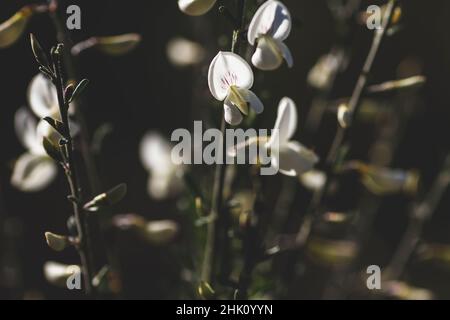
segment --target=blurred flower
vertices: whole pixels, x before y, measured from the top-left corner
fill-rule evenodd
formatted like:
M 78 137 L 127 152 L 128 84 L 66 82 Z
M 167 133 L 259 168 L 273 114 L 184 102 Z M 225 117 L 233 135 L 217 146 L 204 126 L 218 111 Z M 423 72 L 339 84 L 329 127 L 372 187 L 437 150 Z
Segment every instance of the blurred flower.
M 196 16 L 202 15 L 209 11 L 214 5 L 216 2 L 216 0 L 178 0 L 178 5 L 181 11 L 189 15 Z
M 327 90 L 331 86 L 337 72 L 345 67 L 346 63 L 346 57 L 343 50 L 337 49 L 333 49 L 331 52 L 320 57 L 319 59 L 309 72 L 307 78 L 308 84 L 313 87 L 317 89 L 323 90 Z
M 386 281 L 382 283 L 382 293 L 392 298 L 404 300 L 429 300 L 433 299 L 433 293 L 429 290 L 421 288 L 414 287 L 404 282 L 396 281 Z
M 167 46 L 166 52 L 169 60 L 173 65 L 180 67 L 184 67 L 194 65 L 199 63 L 203 60 L 205 56 L 205 52 L 203 47 L 199 44 L 195 42 L 182 38 L 175 38 L 170 40 Z
M 409 171 L 398 169 L 394 169 L 369 165 L 363 163 L 359 161 L 351 161 L 343 165 L 344 166 L 339 170 L 357 170 L 361 175 L 361 180 L 365 187 L 371 192 L 378 195 L 382 195 L 399 193 L 414 194 L 418 191 L 419 177 L 417 172 L 413 170 Z
M 252 58 L 252 62 L 254 66 L 262 70 L 273 70 L 279 67 L 285 59 L 289 67 L 293 67 L 293 60 L 292 55 L 289 49 L 283 42 L 290 34 L 292 22 L 290 14 L 285 5 L 278 1 L 270 0 L 261 5 L 255 14 L 250 24 L 248 32 L 248 41 L 253 46 L 257 41 L 257 48 Z
M 264 107 L 261 101 L 253 92 L 249 90 L 252 87 L 254 79 L 252 70 L 246 61 L 239 56 L 231 52 L 219 52 L 212 62 L 209 68 L 208 79 L 209 87 L 212 94 L 218 101 L 224 101 L 224 114 L 226 122 L 232 125 L 236 125 L 240 124 L 243 118 L 242 114 L 248 115 L 249 111 L 249 106 L 258 114 L 262 112 Z
M 34 117 L 28 110 L 21 108 L 16 112 L 15 119 L 15 128 L 19 139 L 27 151 L 19 157 L 14 166 L 11 180 L 11 184 L 18 189 L 24 192 L 33 192 L 43 190 L 53 181 L 57 174 L 57 167 L 55 163 L 46 153 L 42 145 L 43 137 L 49 137 L 57 133 L 43 119 L 38 124 Z
M 321 189 L 322 189 L 326 182 L 326 175 L 324 172 L 317 170 L 310 170 L 310 171 L 303 173 L 305 174 L 300 175 L 300 181 L 304 187 L 312 191 L 317 191 Z
M 174 221 L 168 220 L 160 220 L 158 221 L 151 221 L 147 222 L 145 229 L 145 233 L 144 234 L 146 239 L 151 243 L 156 245 L 160 245 L 168 243 L 172 241 L 178 233 L 179 226 Z
M 48 282 L 54 285 L 61 287 L 66 287 L 67 279 L 75 274 L 81 273 L 81 268 L 77 265 L 67 265 L 56 262 L 50 261 L 44 264 L 44 275 Z
M 315 262 L 321 265 L 339 267 L 345 266 L 351 262 L 355 256 L 357 252 L 357 246 L 355 242 L 344 240 L 332 240 L 321 238 L 314 237 L 309 240 L 306 246 L 306 252 L 309 258 L 310 258 Z
M 0 48 L 4 48 L 8 47 L 12 45 L 20 38 L 24 31 L 33 13 L 32 7 L 26 6 L 17 12 L 10 18 L 4 22 L 0 24 Z
M 31 109 L 37 117 L 42 118 L 49 116 L 53 117 L 57 116 L 59 112 L 58 103 L 57 92 L 55 87 L 50 80 L 43 75 L 44 74 L 39 73 L 32 80 L 28 88 L 28 102 Z
M 128 53 L 137 47 L 140 42 L 141 42 L 142 38 L 139 34 L 133 33 L 125 34 L 113 36 L 99 37 L 92 37 L 88 39 L 78 43 L 72 47 L 71 52 L 75 56 L 86 50 L 90 48 L 94 48 L 105 54 L 113 56 L 120 56 Z
M 280 102 L 278 108 L 278 114 L 274 129 L 276 133 L 271 136 L 269 142 L 264 146 L 267 148 L 278 148 L 279 158 L 275 157 L 272 157 L 271 165 L 279 169 L 282 174 L 290 176 L 298 176 L 312 169 L 313 167 L 319 160 L 316 154 L 298 142 L 289 140 L 293 137 L 297 128 L 297 112 L 295 103 L 292 99 L 285 97 Z
M 113 225 L 117 228 L 124 231 L 133 231 L 144 240 L 153 245 L 163 245 L 168 244 L 174 240 L 179 231 L 179 227 L 177 223 L 171 220 L 156 220 L 148 221 L 141 216 L 134 214 L 127 214 L 123 215 L 116 215 L 113 220 Z
M 171 146 L 167 140 L 157 133 L 151 132 L 145 135 L 142 140 L 140 146 L 140 155 L 141 161 L 145 169 L 149 171 L 149 178 L 147 188 L 149 195 L 154 198 L 160 200 L 177 195 L 182 189 L 184 183 L 183 181 L 183 177 L 185 169 L 182 165 L 175 164 L 172 160 L 171 153 Z

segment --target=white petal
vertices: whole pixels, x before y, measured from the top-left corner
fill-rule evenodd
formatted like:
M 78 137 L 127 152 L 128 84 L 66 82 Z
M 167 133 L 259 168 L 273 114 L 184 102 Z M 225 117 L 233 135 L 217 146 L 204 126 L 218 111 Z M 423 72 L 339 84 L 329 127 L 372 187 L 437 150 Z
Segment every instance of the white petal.
M 250 90 L 242 89 L 238 90 L 242 93 L 242 95 L 244 98 L 248 103 L 253 110 L 258 114 L 262 113 L 264 110 L 264 106 L 262 102 L 255 93 L 254 93 Z
M 274 128 L 277 132 L 272 135 L 270 140 L 268 143 L 269 146 L 273 144 L 274 139 L 279 139 L 279 145 L 280 147 L 286 144 L 291 139 L 295 132 L 297 128 L 298 117 L 295 103 L 291 98 L 285 97 L 279 102 L 277 117 Z
M 11 179 L 11 184 L 18 189 L 24 192 L 36 192 L 45 189 L 53 180 L 57 174 L 57 166 L 49 157 L 25 153 L 16 161 Z
M 282 41 L 287 38 L 291 30 L 291 17 L 289 12 L 285 5 L 278 1 L 270 0 L 261 5 L 255 14 L 250 24 L 248 32 L 248 40 L 250 44 L 254 45 L 256 39 L 262 35 L 270 35 L 275 39 Z
M 231 125 L 237 125 L 241 123 L 243 118 L 242 114 L 241 113 L 237 107 L 228 99 L 226 99 L 224 103 L 224 113 L 225 121 Z
M 285 43 L 281 42 L 278 42 L 282 55 L 286 62 L 289 68 L 292 68 L 294 64 L 294 63 L 291 51 L 290 50 Z
M 140 155 L 141 161 L 144 167 L 148 170 L 166 174 L 170 174 L 176 167 L 171 158 L 171 147 L 167 140 L 159 134 L 154 132 L 148 132 L 142 139 L 140 146 Z
M 214 5 L 216 1 L 217 0 L 178 0 L 178 5 L 181 11 L 189 15 L 196 16 L 198 16 L 204 14 L 210 10 Z
M 29 104 L 34 113 L 40 118 L 53 115 L 57 112 L 58 108 L 57 92 L 54 86 L 48 78 L 41 74 L 37 74 L 32 80 L 28 89 L 28 96 Z
M 281 66 L 283 59 L 282 51 L 278 43 L 274 39 L 269 36 L 263 36 L 258 39 L 258 44 L 255 52 L 252 57 L 252 64 L 257 68 L 265 71 L 274 70 Z
M 280 173 L 290 176 L 297 176 L 302 174 L 312 169 L 319 159 L 315 153 L 305 147 L 297 142 L 293 141 L 288 143 L 286 147 L 280 148 L 279 154 L 279 158 L 280 168 L 279 166 Z
M 15 128 L 17 136 L 24 147 L 30 150 L 36 150 L 36 148 L 43 149 L 42 145 L 42 141 L 39 141 L 37 134 L 37 122 L 34 116 L 25 108 L 21 108 L 16 111 L 15 116 Z
M 229 52 L 219 52 L 210 64 L 208 75 L 208 82 L 211 93 L 217 100 L 222 101 L 227 97 L 229 87 L 233 85 L 242 89 L 250 89 L 253 84 L 253 73 L 251 68 L 246 61 L 236 54 Z
M 60 139 L 62 138 L 60 134 L 52 127 L 50 125 L 47 121 L 43 120 L 40 120 L 38 124 L 36 130 L 38 138 L 38 141 L 39 145 L 42 145 L 43 138 L 46 137 L 56 145 L 59 145 Z

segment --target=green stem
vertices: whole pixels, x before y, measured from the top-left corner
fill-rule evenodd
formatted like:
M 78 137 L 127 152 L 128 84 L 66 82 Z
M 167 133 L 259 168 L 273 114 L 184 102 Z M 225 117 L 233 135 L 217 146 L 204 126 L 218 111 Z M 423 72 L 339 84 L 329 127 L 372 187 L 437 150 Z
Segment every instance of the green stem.
M 381 28 L 375 31 L 375 35 L 369 52 L 350 99 L 348 106 L 348 111 L 350 115 L 350 119 L 353 120 L 358 113 L 362 95 L 367 85 L 368 75 L 369 75 L 382 42 L 390 25 L 395 6 L 398 0 L 390 0 L 388 4 L 383 18 L 383 22 Z M 344 141 L 348 129 L 340 126 L 335 136 L 331 147 L 326 158 L 325 168 L 327 173 L 327 179 L 324 187 L 315 193 L 309 207 L 307 215 L 297 234 L 297 243 L 301 246 L 305 243 L 309 235 L 314 217 L 320 204 L 321 204 L 325 193 L 333 177 L 333 171 L 335 163 L 337 159 L 338 152 Z
M 76 223 L 79 243 L 77 247 L 81 262 L 83 273 L 85 289 L 86 294 L 91 294 L 92 290 L 91 280 L 92 278 L 92 273 L 91 264 L 89 260 L 89 250 L 85 237 L 86 231 L 82 209 L 80 206 L 81 197 L 77 174 L 77 170 L 74 159 L 73 148 L 73 143 L 70 131 L 70 126 L 68 118 L 68 104 L 64 96 L 65 87 L 62 73 L 61 60 L 61 51 L 63 47 L 62 45 L 58 45 L 58 46 L 53 55 L 52 53 L 54 71 L 56 76 L 54 83 L 56 87 L 61 120 L 64 126 L 64 132 L 66 159 L 67 157 L 66 175 L 70 189 L 73 207 L 73 210 Z
M 207 227 L 207 236 L 201 275 L 201 280 L 207 282 L 211 282 L 213 268 L 215 263 L 214 258 L 214 252 L 217 247 L 217 232 L 219 228 L 223 227 L 222 222 L 225 220 L 223 208 L 223 193 L 226 168 L 226 164 L 224 163 L 218 163 L 215 168 L 215 172 L 210 215 L 210 221 Z M 246 0 L 238 0 L 238 14 L 241 18 L 240 23 L 233 32 L 231 52 L 235 53 L 239 51 L 239 41 L 245 20 L 245 4 Z M 225 162 L 226 156 L 226 145 L 222 138 L 225 136 L 227 126 L 223 113 L 221 122 L 222 144 L 222 158 Z M 228 230 L 224 230 L 225 234 Z

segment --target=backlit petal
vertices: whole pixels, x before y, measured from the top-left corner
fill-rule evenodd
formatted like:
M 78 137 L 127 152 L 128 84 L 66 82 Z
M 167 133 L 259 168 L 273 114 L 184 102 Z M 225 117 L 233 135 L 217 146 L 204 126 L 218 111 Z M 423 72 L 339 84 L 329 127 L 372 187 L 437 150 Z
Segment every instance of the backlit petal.
M 57 93 L 55 88 L 49 79 L 47 79 L 43 74 L 37 74 L 32 80 L 28 89 L 28 96 L 29 104 L 34 113 L 40 118 L 50 116 L 56 113 L 58 109 L 58 104 Z
M 36 192 L 44 189 L 53 181 L 57 174 L 57 166 L 52 159 L 46 156 L 36 155 L 29 153 L 25 153 L 16 161 L 11 179 L 11 184 L 22 192 Z
M 252 87 L 254 78 L 251 68 L 246 61 L 236 54 L 229 52 L 219 52 L 210 64 L 208 75 L 208 82 L 211 93 L 218 100 L 223 101 L 228 95 L 230 86 L 235 86 L 242 89 L 249 89 Z

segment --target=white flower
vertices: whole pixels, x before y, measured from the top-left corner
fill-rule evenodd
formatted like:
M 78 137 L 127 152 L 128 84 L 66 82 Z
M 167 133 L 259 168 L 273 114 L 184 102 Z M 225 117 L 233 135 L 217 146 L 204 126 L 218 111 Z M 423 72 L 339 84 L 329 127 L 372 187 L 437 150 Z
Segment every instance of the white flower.
M 316 154 L 312 151 L 308 149 L 298 142 L 290 140 L 296 131 L 297 125 L 297 113 L 295 103 L 289 98 L 284 97 L 280 102 L 278 109 L 278 114 L 274 129 L 276 133 L 271 136 L 269 141 L 264 147 L 272 149 L 272 155 L 277 154 L 277 152 L 273 152 L 274 148 L 276 148 L 278 152 L 278 157 L 272 156 L 271 166 L 278 169 L 282 174 L 290 176 L 298 176 L 312 169 L 319 160 Z
M 194 65 L 200 63 L 204 59 L 205 55 L 205 51 L 203 47 L 198 43 L 182 38 L 175 38 L 170 40 L 167 46 L 166 52 L 169 60 L 173 65 L 180 67 L 184 67 Z
M 171 156 L 171 145 L 159 134 L 152 132 L 146 134 L 143 138 L 140 145 L 140 155 L 141 161 L 146 170 L 150 172 L 148 183 L 148 193 L 154 198 L 160 200 L 173 196 L 180 192 L 183 186 L 183 182 L 184 166 L 173 163 Z
M 246 61 L 236 54 L 229 52 L 219 52 L 212 62 L 209 68 L 208 79 L 209 88 L 213 96 L 220 101 L 224 101 L 224 114 L 226 122 L 232 125 L 237 125 L 241 122 L 243 118 L 242 114 L 247 115 L 249 111 L 249 106 L 258 114 L 262 112 L 264 107 L 261 101 L 253 92 L 249 90 L 252 87 L 254 79 L 252 70 Z
M 335 47 L 331 52 L 320 57 L 316 63 L 309 72 L 307 78 L 308 83 L 313 87 L 321 90 L 325 90 L 329 89 L 338 71 L 344 69 L 347 64 L 347 59 L 344 51 Z
M 178 5 L 181 11 L 189 15 L 196 16 L 202 15 L 209 11 L 214 5 L 216 2 L 216 0 L 178 0 Z
M 38 124 L 33 115 L 26 109 L 22 108 L 17 111 L 15 117 L 15 128 L 19 139 L 27 151 L 19 157 L 14 166 L 13 173 L 11 179 L 11 184 L 18 189 L 24 192 L 36 192 L 44 189 L 53 181 L 57 174 L 57 165 L 46 153 L 42 145 L 43 137 L 49 137 L 53 140 L 57 134 L 43 119 Z
M 289 49 L 283 42 L 290 34 L 292 22 L 290 14 L 285 5 L 278 1 L 270 0 L 261 5 L 255 14 L 250 24 L 248 32 L 248 41 L 253 46 L 257 41 L 257 48 L 252 58 L 252 62 L 254 66 L 262 70 L 273 70 L 279 67 L 285 59 L 289 67 L 293 67 L 293 60 L 292 55 Z
M 30 108 L 34 112 L 37 117 L 42 118 L 49 116 L 55 116 L 58 112 L 59 109 L 58 104 L 57 92 L 55 87 L 50 80 L 40 73 L 33 78 L 28 88 L 28 100 Z
M 44 120 L 37 121 L 35 116 L 42 119 L 49 116 L 55 118 L 59 118 L 59 112 L 56 89 L 52 83 L 43 74 L 38 74 L 32 80 L 28 88 L 28 101 L 31 109 L 35 115 L 24 108 L 19 109 L 15 115 L 15 127 L 16 133 L 20 141 L 27 151 L 19 157 L 15 164 L 11 179 L 11 184 L 18 189 L 24 192 L 36 192 L 44 189 L 53 181 L 57 174 L 57 165 L 46 153 L 42 145 L 44 136 L 57 145 L 60 138 L 59 134 Z

